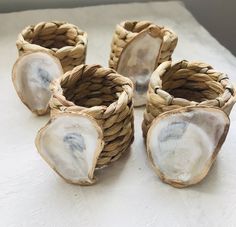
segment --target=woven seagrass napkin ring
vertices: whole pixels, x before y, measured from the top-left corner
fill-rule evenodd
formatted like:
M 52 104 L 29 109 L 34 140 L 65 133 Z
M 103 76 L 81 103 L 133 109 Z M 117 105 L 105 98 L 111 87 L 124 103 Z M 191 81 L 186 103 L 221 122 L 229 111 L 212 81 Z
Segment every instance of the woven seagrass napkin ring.
M 112 68 L 122 75 L 129 77 L 133 82 L 135 86 L 134 89 L 134 106 L 140 106 L 146 104 L 146 94 L 150 77 L 152 73 L 160 63 L 170 60 L 177 43 L 177 37 L 175 33 L 166 27 L 160 26 L 148 21 L 125 21 L 116 26 L 116 27 L 111 46 L 111 51 L 109 65 Z
M 16 42 L 17 47 L 20 55 L 27 52 L 42 51 L 48 52 L 58 58 L 60 61 L 64 71 L 65 72 L 72 69 L 76 66 L 85 63 L 87 44 L 87 33 L 83 31 L 76 26 L 72 24 L 65 22 L 59 22 L 55 21 L 53 22 L 41 22 L 35 25 L 28 26 L 20 33 Z
M 39 132 L 36 140 L 36 144 L 39 152 L 42 156 L 56 172 L 69 182 L 77 184 L 90 184 L 94 183 L 94 172 L 95 168 L 103 167 L 118 159 L 121 155 L 129 149 L 134 137 L 133 124 L 133 105 L 132 101 L 133 91 L 133 86 L 131 81 L 127 78 L 120 75 L 112 69 L 102 67 L 98 65 L 81 65 L 66 73 L 60 78 L 52 82 L 51 86 L 52 94 L 52 98 L 50 102 L 51 112 L 51 119 L 47 125 Z
M 142 126 L 144 137 L 146 141 L 148 156 L 154 169 L 163 181 L 177 187 L 185 187 L 199 182 L 206 176 L 215 159 L 227 135 L 230 121 L 228 116 L 235 102 L 235 90 L 228 77 L 225 73 L 217 72 L 208 64 L 201 62 L 189 62 L 184 60 L 174 64 L 169 61 L 161 64 L 153 73 L 151 77 L 147 97 L 147 103 Z

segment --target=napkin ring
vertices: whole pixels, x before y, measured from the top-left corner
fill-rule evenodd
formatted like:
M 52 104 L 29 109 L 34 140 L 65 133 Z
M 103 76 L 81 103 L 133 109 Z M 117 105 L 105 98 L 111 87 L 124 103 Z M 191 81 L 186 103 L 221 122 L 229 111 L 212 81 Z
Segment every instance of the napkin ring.
M 184 60 L 172 65 L 170 61 L 162 63 L 152 74 L 147 95 L 147 102 L 142 127 L 143 131 L 143 135 L 146 141 L 148 157 L 154 169 L 163 181 L 177 187 L 185 187 L 199 182 L 206 176 L 218 153 L 227 135 L 230 122 L 228 116 L 235 102 L 235 90 L 225 73 L 217 72 L 208 64 L 201 62 L 189 62 Z
M 131 81 L 127 78 L 120 75 L 112 69 L 102 67 L 98 65 L 81 65 L 66 73 L 61 77 L 51 83 L 52 98 L 50 102 L 51 112 L 51 119 L 47 125 L 39 133 L 36 140 L 37 147 L 40 154 L 50 165 L 58 173 L 69 182 L 77 184 L 90 184 L 95 181 L 93 176 L 95 168 L 103 167 L 118 159 L 121 155 L 129 149 L 134 137 L 134 124 L 132 96 L 133 94 L 133 86 Z M 56 143 L 53 146 L 51 141 Z
M 83 31 L 76 26 L 72 24 L 65 22 L 56 22 L 41 22 L 37 24 L 26 27 L 18 36 L 16 43 L 18 50 L 20 55 L 27 52 L 41 51 L 45 51 L 57 57 L 60 61 L 64 71 L 65 72 L 72 69 L 76 66 L 85 63 L 87 44 L 87 33 Z
M 155 25 L 154 23 L 147 21 L 125 21 L 116 26 L 116 27 L 111 46 L 111 51 L 110 55 L 109 66 L 122 75 L 130 78 L 134 84 L 134 106 L 140 106 L 146 104 L 146 94 L 150 76 L 159 64 L 165 61 L 171 60 L 171 56 L 177 44 L 177 37 L 175 33 L 166 27 Z

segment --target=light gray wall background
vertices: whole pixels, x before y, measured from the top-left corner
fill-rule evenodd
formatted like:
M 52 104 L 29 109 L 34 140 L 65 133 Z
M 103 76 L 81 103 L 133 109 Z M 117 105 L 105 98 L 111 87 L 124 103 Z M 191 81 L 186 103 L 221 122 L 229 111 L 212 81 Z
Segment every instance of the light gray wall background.
M 235 55 L 236 55 L 236 42 L 234 42 L 234 37 L 236 37 L 236 0 L 182 0 L 186 6 L 203 26 L 215 37 Z M 0 0 L 0 12 L 7 12 L 24 10 L 31 9 L 54 8 L 85 6 L 101 4 L 123 3 L 132 2 L 146 2 L 149 0 Z

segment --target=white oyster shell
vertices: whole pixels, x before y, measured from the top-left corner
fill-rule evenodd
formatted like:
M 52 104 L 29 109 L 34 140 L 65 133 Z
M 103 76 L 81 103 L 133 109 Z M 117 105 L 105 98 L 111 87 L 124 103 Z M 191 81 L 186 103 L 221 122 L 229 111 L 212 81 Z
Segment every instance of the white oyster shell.
M 51 81 L 59 77 L 63 74 L 63 70 L 60 63 L 58 59 L 51 55 L 47 53 L 43 52 L 35 52 L 29 53 L 23 55 L 18 59 L 14 65 L 13 70 L 13 83 L 18 95 L 21 99 L 24 104 L 33 112 L 39 115 L 45 114 L 48 110 L 48 105 L 51 95 L 49 87 Z
M 102 131 L 94 119 L 87 115 L 83 114 L 64 114 L 66 113 L 55 116 L 44 128 L 42 128 L 39 132 L 36 138 L 36 146 L 43 159 L 63 178 L 68 182 L 76 184 L 87 185 L 95 182 L 94 176 L 94 172 L 98 157 L 102 150 L 104 145 Z
M 133 81 L 135 89 L 134 90 L 134 106 L 140 106 L 146 104 L 146 94 L 151 74 L 155 69 L 157 62 L 162 41 L 159 37 L 154 36 L 150 34 L 149 30 L 145 30 L 139 34 L 129 43 L 125 47 L 122 52 L 119 61 L 117 68 L 117 72 L 124 76 L 129 77 Z
M 147 141 L 147 148 L 149 157 L 155 170 L 162 180 L 176 187 L 183 187 L 198 183 L 200 181 L 205 177 L 214 161 L 219 150 L 224 141 L 227 134 L 230 122 L 228 116 L 221 110 L 211 108 L 195 107 L 188 107 L 177 110 L 168 112 L 157 117 L 152 124 L 148 132 Z

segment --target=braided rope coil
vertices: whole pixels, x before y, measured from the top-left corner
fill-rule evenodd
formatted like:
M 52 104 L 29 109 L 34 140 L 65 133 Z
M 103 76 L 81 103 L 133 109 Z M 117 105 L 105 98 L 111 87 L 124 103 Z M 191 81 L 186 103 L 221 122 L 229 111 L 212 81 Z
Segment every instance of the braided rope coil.
M 147 95 L 147 102 L 142 125 L 143 133 L 144 138 L 145 138 L 153 120 L 161 113 L 188 106 L 205 106 L 219 108 L 223 110 L 228 116 L 232 108 L 236 101 L 235 90 L 228 77 L 225 73 L 218 72 L 213 69 L 212 66 L 202 62 L 189 62 L 184 60 L 174 64 L 170 61 L 162 63 L 152 74 Z
M 78 112 L 88 114 L 94 118 L 102 129 L 105 143 L 104 148 L 99 157 L 96 167 L 102 167 L 118 159 L 124 152 L 128 150 L 134 138 L 134 123 L 132 98 L 133 94 L 133 84 L 129 79 L 120 75 L 113 70 L 108 68 L 103 68 L 98 65 L 81 65 L 76 67 L 71 71 L 64 74 L 60 79 L 56 80 L 51 84 L 52 98 L 50 102 L 51 114 L 55 115 L 59 112 Z
M 156 25 L 149 21 L 124 21 L 116 26 L 115 32 L 112 40 L 110 57 L 109 64 L 110 68 L 117 69 L 118 67 L 120 57 L 122 52 L 131 41 L 139 34 L 148 30 L 150 34 L 155 37 L 159 36 L 162 40 L 162 43 L 156 63 L 156 68 L 160 64 L 165 61 L 171 60 L 171 56 L 177 44 L 178 39 L 175 33 L 169 29 L 165 27 Z
M 45 51 L 57 57 L 60 61 L 62 65 L 64 72 L 68 71 L 72 69 L 76 66 L 85 63 L 87 44 L 87 33 L 81 30 L 76 26 L 72 24 L 65 22 L 41 22 L 37 24 L 26 27 L 18 36 L 16 43 L 18 50 L 20 55 L 27 52 L 41 51 Z

